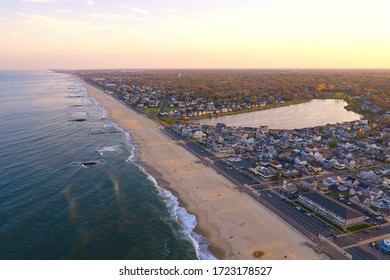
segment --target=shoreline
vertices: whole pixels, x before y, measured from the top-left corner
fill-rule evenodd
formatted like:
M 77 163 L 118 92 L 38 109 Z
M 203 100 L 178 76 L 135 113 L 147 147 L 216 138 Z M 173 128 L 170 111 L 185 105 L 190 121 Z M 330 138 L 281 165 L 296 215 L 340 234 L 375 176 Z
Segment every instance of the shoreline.
M 275 108 L 257 111 L 249 112 L 237 115 L 239 118 L 233 117 L 236 115 L 229 115 L 220 117 L 206 118 L 188 121 L 188 123 L 193 123 L 203 125 L 215 125 L 220 122 L 224 123 L 228 126 L 232 127 L 236 126 L 251 127 L 256 127 L 260 125 L 268 126 L 269 130 L 278 131 L 286 131 L 317 128 L 335 125 L 341 123 L 355 122 L 364 118 L 364 116 L 350 110 L 344 109 L 349 105 L 344 99 L 331 99 L 333 98 L 321 99 L 317 98 L 306 102 Z M 302 116 L 296 117 L 298 115 L 297 110 L 304 112 Z M 345 106 L 342 106 L 338 103 L 342 101 Z M 322 111 L 321 116 L 318 112 Z M 252 120 L 261 120 L 261 122 L 257 121 Z
M 183 119 L 171 117 L 166 117 L 167 119 L 171 119 L 175 121 L 180 121 L 186 123 L 198 123 L 198 121 L 208 120 L 222 118 L 230 116 L 241 115 L 258 112 L 276 109 L 308 103 L 314 100 L 341 100 L 348 104 L 343 107 L 346 111 L 354 113 L 360 116 L 359 119 L 363 119 L 368 118 L 362 112 L 358 110 L 354 110 L 348 103 L 346 99 L 342 98 L 341 99 L 337 98 L 323 98 L 317 97 L 312 99 L 306 99 L 299 102 L 291 102 L 280 104 L 275 105 L 270 107 L 262 108 L 264 107 L 248 109 L 223 113 L 203 115 L 199 117 L 190 117 L 186 119 Z M 316 128 L 326 126 L 324 125 L 316 125 L 315 126 L 311 126 L 299 128 L 296 129 L 305 129 Z M 295 128 L 272 128 L 272 130 L 292 130 Z M 354 122 L 353 121 L 346 121 L 342 122 Z M 334 123 L 330 125 L 337 124 Z
M 246 194 L 238 192 L 232 183 L 212 169 L 204 165 L 192 154 L 177 143 L 163 135 L 155 123 L 126 106 L 119 101 L 100 90 L 73 76 L 86 87 L 88 95 L 94 98 L 107 112 L 107 118 L 113 121 L 130 134 L 132 139 L 139 147 L 133 160 L 157 181 L 158 186 L 169 191 L 178 199 L 179 207 L 183 207 L 187 212 L 196 216 L 197 225 L 193 231 L 207 238 L 209 245 L 208 250 L 219 259 L 255 259 L 252 254 L 256 250 L 265 251 L 264 259 L 282 259 L 286 256 L 290 259 L 326 259 L 324 255 L 317 254 L 310 248 L 300 245 L 304 242 L 310 241 Z

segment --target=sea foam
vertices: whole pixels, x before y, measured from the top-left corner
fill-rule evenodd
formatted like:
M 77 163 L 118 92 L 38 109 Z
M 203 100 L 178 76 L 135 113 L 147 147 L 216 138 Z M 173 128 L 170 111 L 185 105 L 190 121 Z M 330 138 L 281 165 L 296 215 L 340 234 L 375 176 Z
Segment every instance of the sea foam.
M 118 146 L 117 145 L 115 146 L 108 146 L 102 147 L 98 149 L 97 148 L 97 152 L 102 155 L 103 155 L 104 152 L 114 152 L 118 150 Z
M 195 249 L 197 253 L 198 258 L 202 260 L 214 260 L 216 259 L 210 251 L 208 251 L 208 245 L 207 239 L 193 231 L 197 225 L 196 216 L 187 212 L 185 208 L 179 206 L 178 199 L 169 191 L 165 189 L 160 187 L 154 177 L 147 173 L 145 169 L 139 166 L 140 170 L 146 174 L 148 179 L 153 183 L 163 200 L 171 214 L 176 220 L 180 226 L 180 232 L 182 236 L 186 239 L 191 242 Z

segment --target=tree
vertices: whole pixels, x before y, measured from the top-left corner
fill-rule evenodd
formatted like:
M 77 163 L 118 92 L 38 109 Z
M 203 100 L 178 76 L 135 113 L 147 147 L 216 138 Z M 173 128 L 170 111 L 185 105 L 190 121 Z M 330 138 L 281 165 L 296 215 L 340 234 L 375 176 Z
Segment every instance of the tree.
M 323 91 L 326 87 L 326 85 L 322 83 L 317 86 L 317 91 L 319 92 L 323 92 Z
M 282 176 L 281 172 L 277 172 L 274 176 L 273 178 L 272 176 L 272 180 L 276 182 L 282 181 L 281 180 L 281 174 Z
M 272 96 L 269 96 L 267 97 L 268 103 L 274 103 L 275 99 L 274 96 L 270 95 Z
M 252 104 L 257 104 L 257 98 L 254 94 L 252 97 L 251 103 L 252 101 Z

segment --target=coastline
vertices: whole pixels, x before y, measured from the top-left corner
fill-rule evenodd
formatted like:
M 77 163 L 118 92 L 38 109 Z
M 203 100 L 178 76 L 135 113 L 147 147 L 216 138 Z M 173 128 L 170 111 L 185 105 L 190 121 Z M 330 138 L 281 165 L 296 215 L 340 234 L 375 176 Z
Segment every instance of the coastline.
M 259 250 L 265 252 L 264 259 L 290 259 L 325 259 L 325 255 L 318 255 L 310 248 L 300 244 L 310 241 L 285 223 L 275 215 L 259 204 L 246 194 L 238 192 L 232 183 L 212 169 L 200 163 L 196 157 L 172 140 L 168 139 L 159 129 L 157 124 L 127 107 L 119 101 L 74 76 L 80 82 L 86 87 L 88 95 L 96 99 L 107 112 L 107 117 L 129 133 L 139 148 L 135 160 L 158 182 L 158 186 L 172 192 L 179 202 L 180 206 L 196 216 L 197 225 L 194 231 L 208 239 L 210 251 L 219 259 L 254 259 L 253 252 Z

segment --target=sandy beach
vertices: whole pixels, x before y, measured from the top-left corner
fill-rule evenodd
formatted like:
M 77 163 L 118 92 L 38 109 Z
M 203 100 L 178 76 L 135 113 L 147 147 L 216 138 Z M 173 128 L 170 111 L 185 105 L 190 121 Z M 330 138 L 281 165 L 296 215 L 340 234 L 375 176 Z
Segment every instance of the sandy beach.
M 211 168 L 201 163 L 198 158 L 172 140 L 166 137 L 160 130 L 158 125 L 152 121 L 130 109 L 117 100 L 91 85 L 84 83 L 90 96 L 96 99 L 106 110 L 109 118 L 128 132 L 139 147 L 137 162 L 147 170 L 157 181 L 160 186 L 169 190 L 179 199 L 180 205 L 196 216 L 198 225 L 195 231 L 206 237 L 210 243 L 209 250 L 219 259 L 254 259 L 253 252 L 259 250 L 265 252 L 263 259 L 288 259 L 325 259 L 326 256 L 317 254 L 310 248 L 300 244 L 310 241 L 246 194 L 238 191 L 234 184 Z

